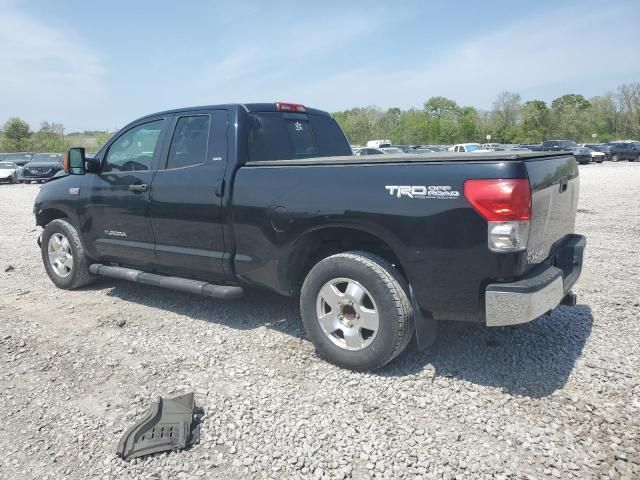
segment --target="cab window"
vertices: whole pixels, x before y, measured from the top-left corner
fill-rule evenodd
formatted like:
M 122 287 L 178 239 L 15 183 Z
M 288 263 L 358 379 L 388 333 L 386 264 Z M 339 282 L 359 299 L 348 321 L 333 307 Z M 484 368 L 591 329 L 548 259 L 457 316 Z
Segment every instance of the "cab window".
M 158 120 L 147 123 L 135 127 L 129 130 L 116 139 L 109 147 L 103 166 L 102 172 L 142 171 L 150 169 L 154 154 L 156 149 L 162 126 L 164 120 Z
M 210 115 L 200 115 L 198 116 L 186 116 L 178 119 L 171 142 L 167 162 L 166 169 L 181 168 L 201 164 L 206 161 L 210 122 Z

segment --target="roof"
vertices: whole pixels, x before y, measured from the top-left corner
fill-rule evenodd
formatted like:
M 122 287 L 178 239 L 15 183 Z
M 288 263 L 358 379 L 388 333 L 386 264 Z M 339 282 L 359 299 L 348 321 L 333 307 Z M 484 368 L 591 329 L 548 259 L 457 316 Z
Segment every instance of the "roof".
M 207 105 L 184 107 L 162 111 L 146 115 L 135 120 L 130 123 L 133 123 L 146 118 L 183 113 L 201 110 L 209 110 L 224 109 L 228 110 L 241 109 L 248 113 L 251 112 L 277 112 L 276 102 L 271 103 L 234 103 Z M 329 116 L 329 113 L 325 111 L 305 106 L 306 112 L 284 112 L 287 113 L 309 113 L 317 115 Z M 294 103 L 292 102 L 282 102 L 285 103 Z

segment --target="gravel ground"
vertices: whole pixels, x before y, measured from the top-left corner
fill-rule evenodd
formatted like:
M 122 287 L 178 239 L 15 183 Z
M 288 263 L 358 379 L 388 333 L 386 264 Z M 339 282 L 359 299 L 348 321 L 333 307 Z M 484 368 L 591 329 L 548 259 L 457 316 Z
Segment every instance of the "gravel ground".
M 623 163 L 581 166 L 582 188 L 577 230 L 589 236 L 584 271 L 576 290 L 580 304 L 574 308 L 563 307 L 528 325 L 497 330 L 494 341 L 487 342 L 486 330 L 477 325 L 458 323 L 441 324 L 439 341 L 426 353 L 413 348 L 379 372 L 367 375 L 340 370 L 318 359 L 303 334 L 296 300 L 250 290 L 242 301 L 225 302 L 108 279 L 78 292 L 56 290 L 45 274 L 35 240 L 38 233 L 31 212 L 37 185 L 0 185 L 0 416 L 3 420 L 0 442 L 0 478 L 76 479 L 99 478 L 183 479 L 210 478 L 355 478 L 640 478 L 640 332 L 639 317 L 640 164 Z M 193 389 L 206 412 L 199 445 L 185 451 L 124 463 L 114 454 L 120 436 L 156 395 L 173 395 Z

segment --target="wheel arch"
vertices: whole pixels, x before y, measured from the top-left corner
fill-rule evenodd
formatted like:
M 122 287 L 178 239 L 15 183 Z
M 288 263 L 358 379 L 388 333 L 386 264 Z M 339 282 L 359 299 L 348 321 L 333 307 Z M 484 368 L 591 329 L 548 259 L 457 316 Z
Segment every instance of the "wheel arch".
M 313 228 L 307 231 L 299 237 L 293 245 L 283 265 L 284 269 L 284 283 L 291 294 L 298 294 L 303 281 L 310 269 L 319 261 L 329 256 L 339 253 L 356 250 L 367 252 L 380 256 L 395 266 L 406 281 L 407 277 L 399 253 L 399 246 L 390 235 L 375 229 L 371 229 L 359 225 L 341 224 Z

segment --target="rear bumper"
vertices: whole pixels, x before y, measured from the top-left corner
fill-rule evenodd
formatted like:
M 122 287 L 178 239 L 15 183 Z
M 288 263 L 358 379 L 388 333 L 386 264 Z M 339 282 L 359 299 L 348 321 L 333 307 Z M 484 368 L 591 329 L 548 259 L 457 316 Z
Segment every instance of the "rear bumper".
M 586 245 L 586 237 L 579 235 L 572 235 L 552 256 L 546 266 L 538 269 L 532 274 L 516 282 L 489 284 L 485 292 L 485 318 L 487 326 L 502 326 L 526 323 L 533 320 L 557 307 L 569 295 L 567 302 L 575 303 L 575 298 L 570 292 L 571 287 L 575 284 L 581 273 L 584 249 Z

